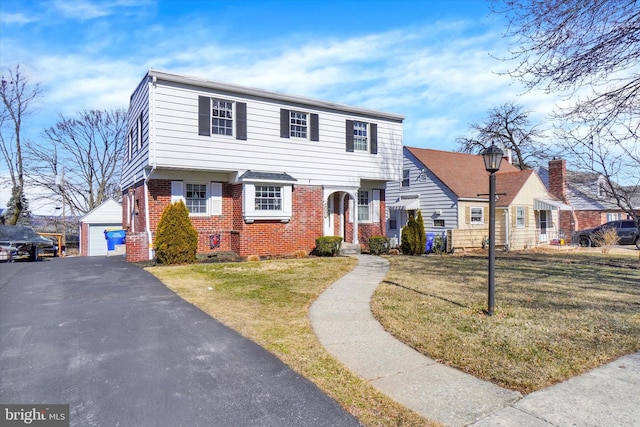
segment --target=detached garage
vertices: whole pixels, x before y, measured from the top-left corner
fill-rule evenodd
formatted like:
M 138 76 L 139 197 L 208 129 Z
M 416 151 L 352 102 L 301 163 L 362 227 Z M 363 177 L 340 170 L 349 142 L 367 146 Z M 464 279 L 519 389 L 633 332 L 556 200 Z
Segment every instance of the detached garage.
M 80 256 L 107 256 L 107 243 L 104 233 L 105 230 L 122 229 L 122 208 L 120 204 L 112 199 L 110 199 L 105 202 L 80 218 Z

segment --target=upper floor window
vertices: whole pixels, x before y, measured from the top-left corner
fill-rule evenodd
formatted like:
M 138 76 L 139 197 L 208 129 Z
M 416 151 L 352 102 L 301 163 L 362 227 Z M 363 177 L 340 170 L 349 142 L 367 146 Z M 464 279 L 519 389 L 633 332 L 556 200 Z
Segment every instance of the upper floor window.
M 307 113 L 296 111 L 289 111 L 290 115 L 290 136 L 300 138 L 307 138 Z
M 140 150 L 142 146 L 142 128 L 143 118 L 142 113 L 141 113 L 137 120 L 137 150 Z
M 281 109 L 280 116 L 280 136 L 283 138 L 295 138 L 308 139 L 312 141 L 319 141 L 319 119 L 318 114 L 300 111 L 284 109 Z
M 484 224 L 484 209 L 481 207 L 471 207 L 470 210 L 470 223 L 473 224 Z
M 218 135 L 227 136 L 234 136 L 238 140 L 247 140 L 247 104 L 243 102 L 213 98 L 206 96 L 199 96 L 198 101 L 198 134 L 204 136 Z
M 212 115 L 212 120 L 211 124 L 212 128 L 212 134 L 220 135 L 233 136 L 233 103 L 229 101 L 218 99 L 211 99 Z
M 271 186 L 255 185 L 255 211 L 261 211 L 265 210 L 270 211 L 278 211 L 282 210 L 282 196 L 281 192 L 282 188 L 281 186 Z
M 354 142 L 354 150 L 361 151 L 368 151 L 367 123 L 355 121 L 353 122 Z
M 359 121 L 350 120 L 346 120 L 346 151 L 349 152 L 360 151 L 369 152 L 372 154 L 377 154 L 378 147 L 377 132 L 377 125 L 373 123 L 367 123 Z
M 410 170 L 408 169 L 404 169 L 403 172 L 403 177 L 401 187 L 404 188 L 409 188 L 410 186 Z

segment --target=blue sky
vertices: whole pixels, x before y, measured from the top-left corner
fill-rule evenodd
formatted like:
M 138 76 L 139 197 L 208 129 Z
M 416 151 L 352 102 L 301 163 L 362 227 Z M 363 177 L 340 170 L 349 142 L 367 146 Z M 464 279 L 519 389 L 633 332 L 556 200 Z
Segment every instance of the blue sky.
M 508 66 L 493 58 L 506 55 L 509 42 L 501 37 L 506 25 L 502 17 L 490 14 L 488 2 L 480 0 L 301 0 L 297 1 L 219 0 L 3 0 L 0 4 L 0 67 L 3 74 L 18 63 L 33 83 L 40 83 L 43 93 L 34 112 L 23 124 L 27 138 L 38 142 L 44 129 L 55 125 L 59 113 L 70 117 L 83 109 L 127 108 L 130 95 L 149 68 L 154 68 L 263 89 L 396 113 L 405 115 L 404 145 L 449 150 L 456 149 L 455 138 L 467 134 L 470 121 L 482 121 L 489 109 L 508 101 L 515 101 L 532 110 L 534 120 L 542 122 L 556 101 L 539 92 L 523 93 L 523 88 L 505 76 L 497 75 Z M 0 204 L 4 206 L 8 197 L 4 191 L 0 196 Z M 7 169 L 0 164 L 0 174 Z

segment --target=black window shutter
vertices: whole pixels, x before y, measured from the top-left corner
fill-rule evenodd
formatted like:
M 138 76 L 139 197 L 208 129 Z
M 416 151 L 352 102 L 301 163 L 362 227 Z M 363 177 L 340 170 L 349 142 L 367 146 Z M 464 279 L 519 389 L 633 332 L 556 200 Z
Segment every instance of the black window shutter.
M 319 141 L 319 119 L 318 114 L 312 114 L 314 113 L 310 114 L 310 140 L 313 141 Z
M 290 126 L 289 128 L 290 121 L 290 117 L 289 110 L 287 109 L 281 109 L 280 112 L 280 136 L 283 138 L 289 138 L 290 136 Z
M 240 102 L 235 102 L 236 109 L 235 113 L 236 123 L 236 140 L 247 140 L 247 107 L 246 103 Z
M 198 131 L 199 135 L 207 136 L 211 136 L 211 107 L 210 98 L 205 96 L 199 96 L 198 105 Z
M 373 124 L 368 125 L 370 126 L 370 153 L 373 154 L 377 154 L 378 152 L 378 147 L 377 128 L 377 124 Z
M 354 152 L 354 132 L 353 121 L 351 120 L 346 120 L 346 151 L 349 152 Z

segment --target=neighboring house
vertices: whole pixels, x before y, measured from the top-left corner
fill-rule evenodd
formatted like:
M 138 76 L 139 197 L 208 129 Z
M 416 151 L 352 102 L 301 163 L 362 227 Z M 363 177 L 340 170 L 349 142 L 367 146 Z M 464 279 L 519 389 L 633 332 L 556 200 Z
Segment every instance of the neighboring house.
M 402 228 L 406 223 L 409 216 L 419 209 L 422 213 L 426 232 L 447 235 L 448 247 L 461 249 L 482 247 L 488 235 L 489 203 L 489 181 L 482 156 L 420 148 L 404 147 L 403 164 L 403 179 L 398 182 L 388 183 L 386 190 L 386 205 L 390 212 L 386 233 L 395 242 L 400 242 Z M 556 222 L 559 210 L 568 208 L 550 195 L 535 172 L 531 170 L 521 171 L 504 159 L 496 176 L 496 245 L 516 249 L 527 248 L 549 243 L 558 237 Z
M 113 199 L 109 199 L 79 219 L 80 224 L 79 253 L 82 256 L 102 256 L 108 254 L 108 249 L 104 231 L 113 229 L 122 228 L 122 206 Z
M 121 184 L 123 191 L 123 223 L 127 229 L 127 260 L 132 261 L 152 259 L 154 237 L 162 212 L 172 202 L 183 199 L 190 213 L 190 218 L 199 235 L 198 252 L 234 251 L 240 255 L 288 255 L 298 250 L 313 251 L 316 238 L 325 235 L 342 236 L 347 243 L 366 243 L 369 236 L 384 234 L 385 218 L 384 189 L 387 182 L 400 180 L 404 116 L 223 83 L 150 69 L 132 95 L 129 109 L 128 148 L 124 162 Z
M 616 204 L 614 199 L 607 195 L 605 178 L 600 174 L 589 172 L 583 172 L 567 171 L 566 166 L 566 161 L 562 159 L 553 159 L 548 162 L 548 168 L 541 168 L 537 171 L 550 193 L 567 205 L 571 206 L 571 211 L 560 213 L 560 233 L 568 239 L 577 231 L 596 227 L 607 222 L 622 219 L 627 219 L 627 214 Z

